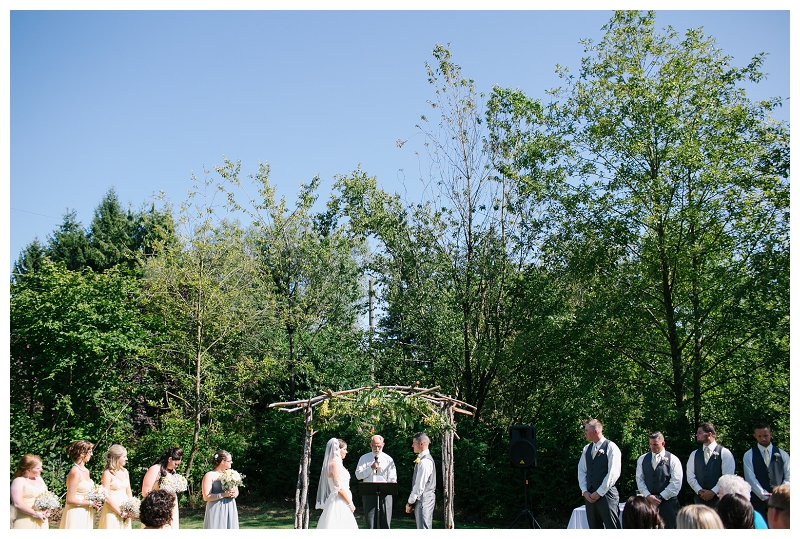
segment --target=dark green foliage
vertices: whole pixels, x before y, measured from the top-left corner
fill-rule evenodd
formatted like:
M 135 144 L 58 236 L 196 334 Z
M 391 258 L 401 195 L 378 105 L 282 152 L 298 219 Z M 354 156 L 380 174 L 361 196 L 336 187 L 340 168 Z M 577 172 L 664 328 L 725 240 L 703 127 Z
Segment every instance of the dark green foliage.
M 13 267 L 12 278 L 12 282 L 20 282 L 28 273 L 34 273 L 39 270 L 47 259 L 47 249 L 39 242 L 38 238 L 34 238 L 34 240 L 23 249 Z
M 45 262 L 38 272 L 26 275 L 22 284 L 11 284 L 10 322 L 11 326 L 11 443 L 13 455 L 35 450 L 54 456 L 76 438 L 106 442 L 108 431 L 120 438 L 131 435 L 131 418 L 137 393 L 134 364 L 145 343 L 137 307 L 138 287 L 134 280 L 113 270 L 101 275 L 89 271 L 71 272 L 61 264 Z

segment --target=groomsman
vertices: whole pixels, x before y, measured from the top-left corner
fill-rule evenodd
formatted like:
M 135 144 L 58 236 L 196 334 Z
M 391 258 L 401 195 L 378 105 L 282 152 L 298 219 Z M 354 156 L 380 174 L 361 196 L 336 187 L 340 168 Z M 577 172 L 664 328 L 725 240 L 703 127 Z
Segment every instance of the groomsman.
M 585 446 L 578 464 L 578 479 L 581 490 L 586 502 L 586 512 L 589 528 L 595 528 L 620 529 L 619 506 L 619 496 L 615 484 L 620 475 L 621 467 L 621 453 L 618 447 L 612 442 L 603 437 L 602 431 L 603 427 L 601 422 L 596 419 L 591 419 L 584 425 L 584 433 L 586 438 L 590 443 Z
M 365 482 L 397 483 L 397 475 L 395 463 L 389 455 L 383 452 L 384 440 L 382 436 L 376 435 L 371 438 L 370 444 L 372 451 L 363 455 L 359 461 L 355 472 L 356 478 Z M 390 529 L 393 500 L 392 495 L 380 494 L 380 525 L 375 527 L 377 501 L 374 495 L 362 496 L 366 526 L 369 530 L 378 527 L 382 529 Z
M 667 529 L 675 529 L 677 514 L 680 506 L 677 497 L 681 489 L 683 477 L 683 468 L 678 458 L 665 450 L 665 441 L 662 432 L 654 432 L 649 437 L 650 452 L 638 457 L 636 468 L 636 481 L 640 493 L 656 505 Z
M 700 424 L 696 432 L 696 441 L 703 444 L 703 448 L 692 452 L 688 460 L 686 470 L 687 482 L 695 493 L 694 499 L 695 503 L 706 505 L 713 508 L 718 503 L 718 488 L 717 483 L 721 475 L 735 474 L 735 462 L 732 453 L 727 449 L 716 443 L 716 431 L 713 424 L 705 422 Z
M 767 517 L 767 507 L 773 488 L 783 484 L 790 484 L 790 467 L 789 454 L 771 443 L 772 435 L 770 426 L 765 423 L 757 423 L 754 427 L 754 437 L 758 442 L 756 446 L 746 452 L 743 457 L 744 477 L 751 487 L 751 505 L 766 519 Z
M 407 514 L 414 510 L 417 529 L 431 529 L 435 502 L 436 474 L 435 463 L 428 449 L 430 440 L 426 433 L 420 432 L 414 435 L 412 443 L 412 449 L 417 456 L 412 478 L 412 489 L 405 508 Z

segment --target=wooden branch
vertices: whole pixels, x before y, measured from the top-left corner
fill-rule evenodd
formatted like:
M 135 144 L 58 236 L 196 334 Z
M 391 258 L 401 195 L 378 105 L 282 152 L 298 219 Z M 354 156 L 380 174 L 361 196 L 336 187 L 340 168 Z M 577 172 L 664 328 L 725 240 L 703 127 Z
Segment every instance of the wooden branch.
M 436 391 L 441 388 L 439 387 L 441 386 L 436 386 L 436 387 L 423 390 L 419 390 L 419 389 L 420 388 L 415 388 L 413 389 L 418 390 L 420 391 L 416 393 L 411 393 L 410 396 L 419 396 Z
M 268 406 L 268 408 L 283 406 L 296 405 L 306 403 L 308 402 L 308 399 L 305 399 L 301 400 L 293 401 L 289 402 L 285 402 L 273 403 Z
M 467 415 L 471 416 L 475 415 L 472 412 L 455 407 L 453 407 L 453 410 L 456 412 Z
M 301 406 L 294 408 L 290 409 L 286 408 L 279 408 L 279 411 L 287 412 L 290 413 L 305 409 L 305 406 Z

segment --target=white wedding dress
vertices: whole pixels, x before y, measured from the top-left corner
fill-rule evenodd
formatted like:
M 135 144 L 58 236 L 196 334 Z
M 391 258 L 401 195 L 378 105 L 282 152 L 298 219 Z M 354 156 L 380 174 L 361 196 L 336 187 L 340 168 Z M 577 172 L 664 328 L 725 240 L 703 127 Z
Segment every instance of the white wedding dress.
M 326 477 L 330 493 L 324 503 L 323 507 L 323 511 L 317 524 L 317 529 L 357 529 L 358 527 L 354 515 L 339 493 L 340 489 L 348 493 L 348 499 L 352 499 L 352 494 L 350 494 L 350 474 L 347 469 L 341 466 L 338 481 L 335 482 L 332 477 Z

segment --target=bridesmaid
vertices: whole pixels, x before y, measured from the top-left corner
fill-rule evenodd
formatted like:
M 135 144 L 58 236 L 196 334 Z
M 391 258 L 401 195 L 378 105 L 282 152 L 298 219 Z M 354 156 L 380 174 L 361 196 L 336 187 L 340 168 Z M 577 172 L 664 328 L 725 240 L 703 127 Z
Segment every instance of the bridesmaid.
M 92 502 L 86 497 L 94 484 L 85 465 L 90 459 L 93 453 L 93 444 L 80 440 L 72 443 L 66 450 L 74 464 L 68 473 L 66 479 L 67 492 L 66 497 L 66 503 L 63 509 L 59 529 L 93 529 L 94 511 L 101 508 L 100 501 Z
M 99 529 L 132 529 L 130 518 L 120 510 L 120 504 L 132 496 L 128 471 L 124 467 L 127 461 L 127 450 L 119 444 L 113 444 L 105 455 L 107 463 L 101 480 L 108 493 L 100 514 Z
M 183 452 L 180 448 L 171 446 L 164 452 L 148 470 L 143 478 L 142 487 L 142 496 L 146 497 L 151 491 L 159 489 L 160 479 L 168 474 L 175 474 L 177 466 L 181 463 Z M 179 529 L 179 512 L 176 494 L 176 502 L 173 508 L 173 515 L 171 525 L 164 526 L 174 529 Z
M 235 499 L 238 495 L 238 487 L 223 491 L 219 477 L 222 472 L 232 467 L 232 456 L 226 451 L 221 450 L 214 454 L 212 461 L 214 469 L 205 474 L 202 481 L 202 488 L 203 498 L 207 503 L 203 527 L 205 529 L 239 529 L 238 514 Z
M 50 511 L 35 511 L 33 506 L 37 496 L 48 489 L 41 476 L 42 468 L 42 462 L 39 456 L 30 454 L 25 454 L 18 463 L 16 472 L 11 483 L 10 492 L 13 505 L 13 529 L 49 529 L 48 517 Z

